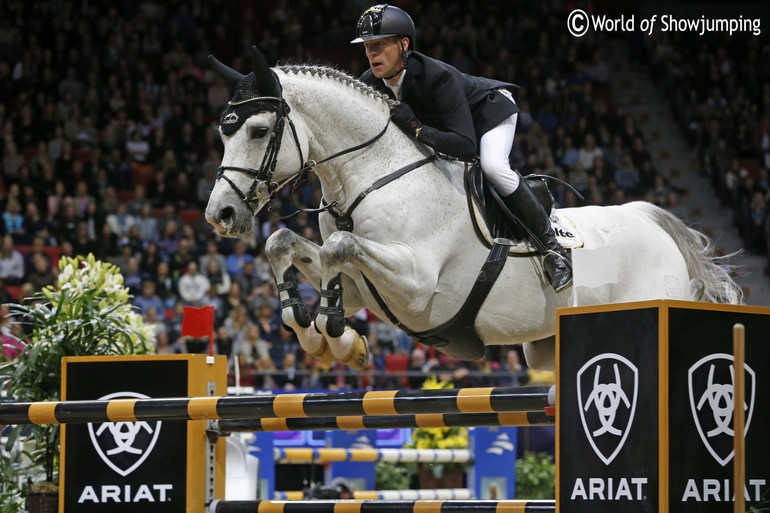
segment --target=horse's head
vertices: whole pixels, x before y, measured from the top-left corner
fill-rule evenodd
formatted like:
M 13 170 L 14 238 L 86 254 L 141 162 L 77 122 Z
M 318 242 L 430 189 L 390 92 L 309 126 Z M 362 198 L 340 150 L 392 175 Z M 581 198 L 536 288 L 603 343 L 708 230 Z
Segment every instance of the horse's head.
M 256 47 L 252 47 L 252 72 L 245 76 L 210 57 L 215 70 L 230 88 L 235 88 L 236 92 L 221 117 L 219 127 L 225 150 L 222 163 L 218 170 L 216 183 L 206 209 L 206 219 L 220 235 L 234 237 L 250 232 L 253 227 L 253 218 L 268 202 L 277 189 L 296 175 L 304 164 L 303 155 L 307 155 L 307 141 L 302 138 L 289 118 L 290 109 L 283 96 L 280 81 Z M 253 168 L 255 162 L 261 163 L 259 168 Z

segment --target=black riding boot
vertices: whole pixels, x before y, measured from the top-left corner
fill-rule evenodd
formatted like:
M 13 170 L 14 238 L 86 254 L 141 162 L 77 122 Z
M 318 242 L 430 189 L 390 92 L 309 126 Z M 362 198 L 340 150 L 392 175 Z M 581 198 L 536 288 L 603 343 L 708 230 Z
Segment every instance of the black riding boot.
M 567 253 L 557 241 L 548 216 L 530 188 L 526 179 L 521 178 L 519 185 L 513 193 L 504 198 L 505 205 L 525 224 L 538 240 L 540 244 L 533 242 L 536 247 L 545 246 L 547 253 L 543 261 L 543 265 L 555 291 L 560 292 L 572 284 L 572 266 L 570 258 Z

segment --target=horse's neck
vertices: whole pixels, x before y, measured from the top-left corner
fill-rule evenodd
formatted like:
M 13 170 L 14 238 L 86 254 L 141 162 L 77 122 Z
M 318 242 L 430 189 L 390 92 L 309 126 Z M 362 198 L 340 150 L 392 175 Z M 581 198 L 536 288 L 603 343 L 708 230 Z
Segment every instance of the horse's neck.
M 328 78 L 289 73 L 285 77 L 281 77 L 287 99 L 302 118 L 310 135 L 308 160 L 320 161 L 337 153 L 359 145 L 373 138 L 386 127 L 388 108 L 382 101 L 368 97 L 351 87 Z M 364 148 L 336 158 L 315 168 L 322 186 L 324 200 L 335 201 L 343 208 L 347 208 L 358 195 L 378 179 L 408 163 L 422 158 L 420 151 L 394 126 L 389 126 L 387 132 L 375 142 Z

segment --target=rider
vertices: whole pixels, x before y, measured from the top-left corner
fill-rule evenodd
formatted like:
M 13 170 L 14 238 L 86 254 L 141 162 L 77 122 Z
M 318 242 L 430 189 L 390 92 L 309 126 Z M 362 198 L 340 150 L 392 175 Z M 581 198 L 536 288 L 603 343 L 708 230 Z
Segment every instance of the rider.
M 452 66 L 415 51 L 415 28 L 411 17 L 399 7 L 382 4 L 367 9 L 358 21 L 354 43 L 363 43 L 370 66 L 359 79 L 365 83 L 401 101 L 392 111 L 392 121 L 408 135 L 442 153 L 465 160 L 472 160 L 478 152 L 483 172 L 503 196 L 505 204 L 529 229 L 547 251 L 543 265 L 557 293 L 572 283 L 571 263 L 566 252 L 556 240 L 548 215 L 524 179 L 510 167 L 508 158 L 512 147 L 519 110 L 509 90 L 516 85 L 462 73 Z

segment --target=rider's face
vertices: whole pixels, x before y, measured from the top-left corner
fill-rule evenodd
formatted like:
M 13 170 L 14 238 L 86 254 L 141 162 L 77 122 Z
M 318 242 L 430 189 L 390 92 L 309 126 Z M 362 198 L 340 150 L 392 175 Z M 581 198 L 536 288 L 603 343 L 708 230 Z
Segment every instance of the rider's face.
M 367 58 L 374 76 L 378 78 L 389 77 L 400 70 L 403 66 L 401 45 L 398 44 L 398 39 L 394 37 L 388 37 L 369 41 L 364 43 Z M 408 44 L 408 38 L 402 39 L 405 50 Z M 393 77 L 394 82 L 399 77 Z

